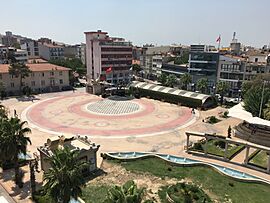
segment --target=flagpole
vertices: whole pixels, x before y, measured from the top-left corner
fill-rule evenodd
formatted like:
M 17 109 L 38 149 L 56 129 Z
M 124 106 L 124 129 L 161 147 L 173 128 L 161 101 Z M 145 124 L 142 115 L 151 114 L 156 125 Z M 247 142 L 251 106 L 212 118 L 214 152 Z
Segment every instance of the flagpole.
M 219 35 L 219 41 L 218 48 L 218 52 L 220 49 L 221 39 L 221 35 Z

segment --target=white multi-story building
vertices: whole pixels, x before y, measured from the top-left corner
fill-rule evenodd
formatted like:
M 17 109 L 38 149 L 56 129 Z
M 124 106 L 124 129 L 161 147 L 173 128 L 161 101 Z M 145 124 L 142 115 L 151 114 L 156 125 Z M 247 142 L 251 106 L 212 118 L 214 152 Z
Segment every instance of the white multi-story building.
M 130 77 L 132 61 L 132 43 L 128 42 L 121 38 L 113 38 L 109 37 L 107 32 L 103 32 L 99 30 L 95 32 L 85 32 L 86 38 L 86 57 L 87 73 L 87 77 L 88 81 L 93 80 L 98 80 L 105 81 L 116 84 L 123 83 L 127 83 L 130 81 Z
M 29 40 L 29 41 L 24 42 L 26 43 L 21 44 L 21 49 L 26 50 L 27 50 L 28 54 L 28 57 L 32 59 L 33 58 L 38 58 L 40 57 L 39 52 L 39 46 L 37 41 L 33 40 Z
M 39 53 L 40 57 L 44 59 L 50 61 L 48 60 L 55 59 L 60 59 L 64 58 L 64 50 L 63 46 L 58 45 L 54 43 L 50 44 L 44 43 L 39 43 L 38 48 L 39 46 Z
M 229 84 L 230 89 L 229 96 L 239 96 L 241 92 L 241 87 L 243 82 L 246 81 L 254 79 L 258 74 L 270 73 L 270 57 L 265 54 L 253 54 L 255 55 L 250 55 L 245 57 L 228 55 L 220 55 L 219 60 L 217 79 L 219 81 L 223 81 Z

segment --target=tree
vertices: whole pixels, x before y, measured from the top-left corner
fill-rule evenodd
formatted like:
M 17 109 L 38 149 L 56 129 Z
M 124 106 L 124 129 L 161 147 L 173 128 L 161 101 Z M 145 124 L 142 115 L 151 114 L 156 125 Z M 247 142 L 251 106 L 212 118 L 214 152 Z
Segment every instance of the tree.
M 262 103 L 262 111 L 266 108 L 267 108 L 266 104 L 269 102 L 270 98 L 270 90 L 269 88 L 265 88 L 264 92 L 263 101 L 262 100 L 262 87 L 254 86 L 253 85 L 246 93 L 244 99 L 244 106 L 245 110 L 249 112 L 254 116 L 258 117 L 260 115 L 261 105 L 261 101 Z M 266 113 L 262 114 L 264 116 L 265 114 Z
M 13 117 L 9 119 L 1 119 L 0 129 L 0 148 L 1 160 L 3 164 L 7 161 L 11 161 L 14 163 L 15 177 L 15 183 L 20 186 L 22 182 L 21 178 L 22 178 L 19 168 L 18 158 L 19 154 L 23 154 L 26 155 L 27 151 L 27 146 L 29 142 L 31 144 L 30 138 L 25 135 L 31 133 L 31 129 L 24 126 L 28 123 L 26 121 L 22 121 L 17 117 Z
M 132 66 L 132 70 L 137 76 L 138 72 L 139 72 L 143 69 L 139 66 L 141 65 L 135 64 L 133 64 Z
M 24 64 L 18 63 L 12 63 L 9 67 L 9 74 L 14 75 L 12 76 L 19 77 L 20 79 L 20 84 L 19 89 L 21 93 L 22 81 L 26 76 L 27 78 L 32 71 L 29 68 L 29 67 Z
M 176 86 L 177 82 L 177 78 L 174 74 L 170 74 L 167 78 L 166 83 L 165 82 L 166 86 L 173 88 L 175 84 Z
M 158 77 L 158 82 L 160 82 L 164 87 L 166 85 L 167 79 L 167 75 L 163 73 Z
M 103 202 L 106 203 L 141 203 L 143 198 L 144 193 L 144 189 L 139 189 L 135 183 L 134 181 L 130 180 L 131 181 L 127 181 L 123 186 L 113 186 L 108 192 L 107 199 Z
M 266 108 L 264 110 L 264 117 L 266 120 L 270 120 L 270 101 L 266 104 Z
M 186 73 L 182 75 L 180 80 L 182 84 L 182 88 L 186 90 L 187 90 L 188 84 L 190 84 L 192 82 L 192 78 L 190 74 L 188 73 Z
M 216 86 L 216 90 L 218 94 L 219 93 L 221 97 L 221 104 L 223 104 L 224 97 L 227 92 L 228 92 L 229 88 L 229 87 L 228 83 L 227 83 L 223 81 L 219 81 Z
M 50 164 L 51 168 L 44 174 L 44 179 L 45 183 L 44 188 L 47 193 L 57 202 L 68 203 L 71 198 L 77 199 L 82 193 L 81 187 L 84 183 L 83 174 L 83 170 L 87 168 L 88 164 L 85 162 L 79 161 L 78 156 L 78 151 L 72 150 L 67 147 L 63 149 L 57 149 L 54 153 L 49 159 Z
M 69 58 L 65 59 L 54 59 L 49 61 L 50 63 L 61 66 L 66 67 L 72 69 L 72 71 L 73 71 L 79 74 L 80 75 L 86 75 L 86 67 L 82 62 L 80 59 L 76 58 Z
M 174 64 L 187 64 L 189 60 L 189 52 L 184 52 L 182 56 L 175 57 L 174 62 Z
M 264 81 L 268 81 L 269 82 L 265 84 L 265 88 L 270 88 L 270 73 L 266 73 L 264 74 L 259 74 L 252 80 L 248 81 L 244 81 L 241 88 L 242 96 L 245 97 L 245 95 L 248 91 L 250 88 L 255 87 L 262 87 L 262 85 Z
M 202 78 L 198 80 L 196 84 L 198 90 L 199 89 L 202 93 L 206 93 L 208 88 L 208 79 L 206 78 Z

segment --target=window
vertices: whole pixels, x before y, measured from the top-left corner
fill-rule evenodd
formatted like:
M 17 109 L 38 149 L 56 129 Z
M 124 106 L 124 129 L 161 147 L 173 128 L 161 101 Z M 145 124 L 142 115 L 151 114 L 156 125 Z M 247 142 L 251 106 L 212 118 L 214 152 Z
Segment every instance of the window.
M 258 62 L 258 58 L 255 58 L 255 62 Z
M 36 74 L 32 72 L 31 75 L 31 77 L 34 77 L 35 75 Z
M 43 79 L 41 82 L 41 86 L 45 86 L 45 81 Z
M 45 75 L 43 71 L 42 73 L 42 77 L 46 76 Z
M 59 81 L 60 84 L 63 84 L 63 80 L 61 78 Z
M 59 75 L 62 76 L 63 74 L 62 70 L 61 72 L 60 70 Z
M 0 74 L 0 79 L 2 79 L 2 74 Z
M 51 76 L 54 76 L 54 72 L 52 70 L 50 73 Z
M 11 87 L 14 87 L 14 83 L 12 81 L 10 84 Z
M 35 86 L 35 81 L 31 81 L 31 86 Z

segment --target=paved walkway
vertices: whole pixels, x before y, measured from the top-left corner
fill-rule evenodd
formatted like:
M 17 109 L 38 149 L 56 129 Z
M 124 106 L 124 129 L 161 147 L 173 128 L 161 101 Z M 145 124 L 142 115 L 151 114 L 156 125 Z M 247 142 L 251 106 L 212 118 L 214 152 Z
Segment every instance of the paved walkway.
M 240 163 L 244 163 L 246 155 L 247 148 L 246 150 L 246 148 L 243 150 L 232 159 L 230 160 L 233 162 Z M 250 148 L 249 152 L 249 156 L 254 152 L 257 150 L 254 148 Z
M 90 139 L 94 142 L 101 145 L 99 153 L 114 151 L 136 151 L 157 152 L 199 159 L 211 163 L 215 163 L 240 170 L 270 180 L 270 176 L 267 174 L 243 167 L 243 166 L 217 160 L 201 157 L 193 156 L 184 152 L 184 147 L 186 143 L 185 131 L 193 131 L 209 133 L 214 133 L 223 135 L 227 135 L 227 130 L 229 125 L 234 126 L 242 121 L 232 117 L 225 119 L 219 117 L 219 114 L 225 111 L 226 109 L 219 107 L 207 111 L 203 111 L 195 115 L 192 125 L 186 126 L 182 123 L 176 125 L 168 130 L 161 129 L 158 125 L 167 123 L 169 124 L 180 117 L 182 111 L 189 108 L 180 107 L 161 102 L 142 98 L 138 103 L 142 102 L 154 104 L 154 111 L 146 113 L 148 115 L 137 115 L 141 113 L 137 111 L 131 114 L 134 118 L 119 119 L 121 118 L 104 120 L 102 117 L 102 121 L 110 122 L 110 126 L 94 126 L 93 124 L 98 122 L 96 115 L 89 113 L 83 104 L 80 106 L 79 110 L 89 117 L 84 118 L 94 129 L 108 130 L 120 128 L 124 131 L 129 129 L 137 123 L 141 125 L 136 128 L 147 127 L 155 127 L 158 132 L 150 135 L 152 136 L 145 136 L 145 132 L 142 133 L 143 136 L 136 136 L 139 134 L 131 134 L 125 135 L 124 133 L 117 137 L 111 137 L 111 139 L 104 137 L 90 134 Z M 77 113 L 73 106 L 78 102 L 86 102 L 85 105 L 90 104 L 87 101 L 87 96 L 81 90 L 77 93 L 69 92 L 65 92 L 39 95 L 34 102 L 18 100 L 13 98 L 3 101 L 3 104 L 9 108 L 10 114 L 13 114 L 13 110 L 16 109 L 18 115 L 21 116 L 25 109 L 30 108 L 37 103 L 52 100 L 61 98 L 69 98 L 69 100 L 58 100 L 50 107 L 48 103 L 43 112 L 33 116 L 40 117 L 40 123 L 46 123 L 41 120 L 45 117 L 46 119 L 60 124 L 62 119 L 75 127 L 77 125 L 83 129 L 87 127 L 85 123 L 68 120 L 75 118 L 71 117 Z M 28 185 L 29 181 L 28 165 L 24 168 L 26 171 L 25 179 L 26 185 L 22 192 L 17 190 L 12 182 L 12 172 L 5 172 L 4 177 L 0 181 L 11 195 L 19 202 L 26 201 L 30 201 L 28 198 L 30 194 Z M 55 135 L 55 130 L 51 133 L 42 130 L 42 128 L 32 128 L 32 134 L 29 135 L 33 144 L 28 146 L 29 153 L 37 152 L 37 147 L 43 145 L 47 139 Z M 213 125 L 201 121 L 208 117 L 213 115 L 220 118 L 222 121 Z M 38 182 L 42 182 L 42 172 L 37 175 Z M 154 116 L 161 114 L 170 116 L 167 118 Z M 98 165 L 100 165 L 102 159 L 98 157 Z M 192 138 L 191 141 L 195 141 L 199 138 Z M 190 115 L 191 109 L 186 114 Z M 68 112 L 58 113 L 63 110 Z M 241 161 L 241 155 L 239 155 L 239 161 Z M 30 127 L 34 123 L 29 123 Z M 113 124 L 118 123 L 117 126 Z M 95 98 L 90 96 L 91 99 Z

